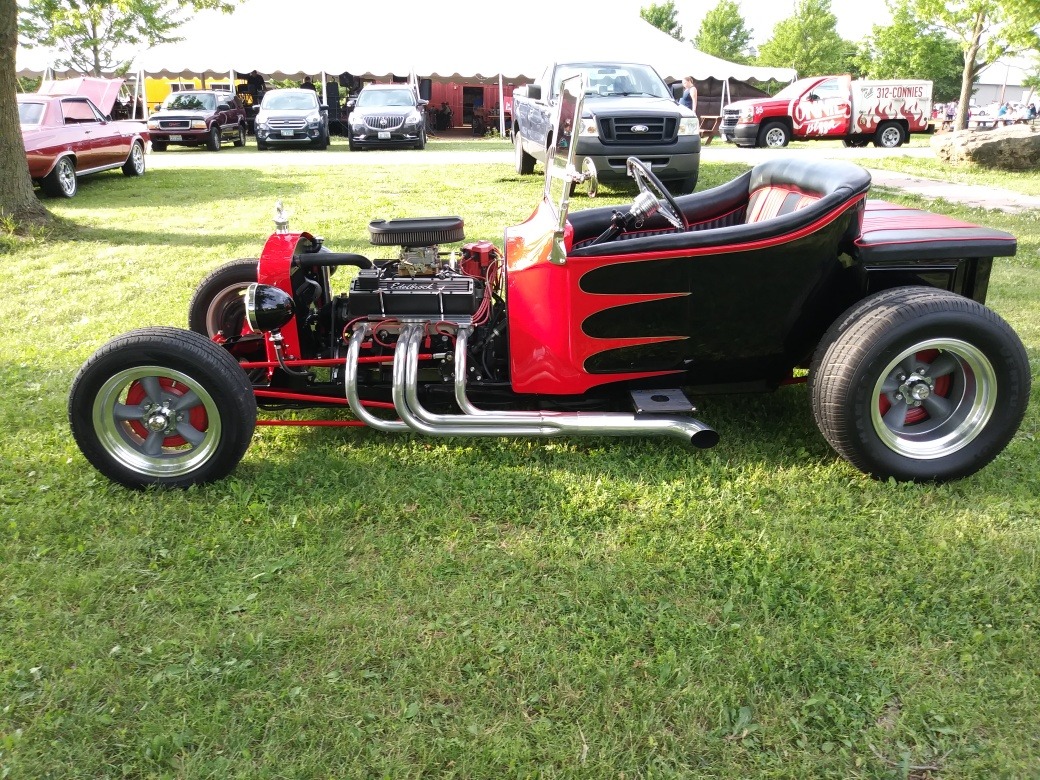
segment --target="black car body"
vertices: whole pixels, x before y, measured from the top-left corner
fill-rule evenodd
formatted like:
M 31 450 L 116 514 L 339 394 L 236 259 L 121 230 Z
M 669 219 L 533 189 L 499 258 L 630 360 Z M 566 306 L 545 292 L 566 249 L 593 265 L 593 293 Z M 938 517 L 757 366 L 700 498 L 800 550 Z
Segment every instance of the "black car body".
M 411 86 L 402 84 L 371 84 L 363 88 L 357 98 L 347 103 L 351 111 L 348 123 L 349 146 L 352 151 L 365 148 L 407 145 L 417 149 L 424 149 L 426 142 L 424 111 L 427 101 L 421 100 Z
M 270 146 L 306 144 L 323 150 L 329 146 L 329 119 L 327 106 L 321 104 L 314 89 L 269 89 L 264 95 L 255 118 L 255 132 L 258 150 L 264 150 Z
M 246 141 L 247 120 L 245 108 L 238 96 L 218 90 L 190 90 L 171 94 L 166 98 L 159 109 L 149 117 L 148 122 L 153 151 L 164 151 L 168 145 L 205 146 L 212 151 L 219 150 L 223 142 L 230 141 L 236 146 L 243 146 Z

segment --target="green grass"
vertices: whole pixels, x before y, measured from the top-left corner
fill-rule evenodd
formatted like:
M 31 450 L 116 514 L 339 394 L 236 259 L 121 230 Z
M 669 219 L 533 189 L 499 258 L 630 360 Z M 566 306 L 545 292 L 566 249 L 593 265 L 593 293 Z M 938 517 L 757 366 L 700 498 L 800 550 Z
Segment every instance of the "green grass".
M 813 426 L 803 387 L 763 397 L 706 399 L 702 416 L 723 435 L 719 447 L 700 453 L 661 439 L 443 440 L 355 431 L 262 428 L 233 477 L 198 490 L 136 493 L 111 485 L 88 466 L 69 437 L 65 408 L 67 390 L 80 363 L 109 337 L 138 326 L 184 324 L 195 283 L 222 261 L 259 254 L 276 197 L 292 211 L 291 224 L 323 235 L 331 249 L 374 254 L 365 227 L 374 218 L 461 214 L 469 240 L 501 241 L 503 228 L 529 216 L 541 182 L 516 176 L 506 164 L 245 171 L 165 170 L 134 181 L 109 173 L 84 181 L 74 201 L 46 203 L 65 223 L 48 236 L 0 243 L 0 369 L 4 390 L 0 420 L 0 778 L 509 778 L 513 777 L 1024 778 L 1040 776 L 1040 560 L 1037 389 L 1024 425 L 1005 453 L 975 477 L 939 487 L 873 482 L 834 456 Z M 988 300 L 1024 337 L 1035 373 L 1040 361 L 1040 224 L 1035 218 L 939 206 L 951 215 L 1010 230 L 1020 237 L 1019 255 L 996 263 Z M 730 179 L 742 167 L 704 165 L 701 188 Z M 603 203 L 626 202 L 631 190 L 604 188 Z

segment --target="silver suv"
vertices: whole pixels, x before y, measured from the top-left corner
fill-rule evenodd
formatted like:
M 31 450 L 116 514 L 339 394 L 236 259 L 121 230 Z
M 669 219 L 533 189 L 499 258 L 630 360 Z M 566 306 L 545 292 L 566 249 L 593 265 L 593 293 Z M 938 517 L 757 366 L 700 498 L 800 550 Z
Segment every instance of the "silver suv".
M 257 111 L 255 122 L 256 147 L 260 150 L 283 144 L 306 144 L 324 150 L 329 144 L 329 119 L 327 106 L 320 104 L 314 89 L 268 89 Z
M 427 101 L 420 99 L 412 87 L 404 84 L 371 84 L 364 87 L 355 99 L 348 101 L 347 106 L 350 111 L 348 126 L 349 147 L 352 151 L 372 147 L 407 145 L 420 150 L 425 148 L 427 138 L 426 134 L 424 114 Z

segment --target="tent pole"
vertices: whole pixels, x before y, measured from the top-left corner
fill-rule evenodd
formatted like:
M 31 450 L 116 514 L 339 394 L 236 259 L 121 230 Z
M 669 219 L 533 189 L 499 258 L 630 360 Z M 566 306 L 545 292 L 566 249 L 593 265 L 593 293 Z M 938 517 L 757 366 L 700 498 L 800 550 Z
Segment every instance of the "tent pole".
M 503 76 L 501 72 L 499 74 L 499 98 L 498 102 L 499 108 L 499 126 L 500 138 L 505 138 L 505 110 L 504 93 Z
M 326 77 L 326 73 L 323 69 L 320 73 L 320 75 L 322 86 L 322 105 L 328 106 Z

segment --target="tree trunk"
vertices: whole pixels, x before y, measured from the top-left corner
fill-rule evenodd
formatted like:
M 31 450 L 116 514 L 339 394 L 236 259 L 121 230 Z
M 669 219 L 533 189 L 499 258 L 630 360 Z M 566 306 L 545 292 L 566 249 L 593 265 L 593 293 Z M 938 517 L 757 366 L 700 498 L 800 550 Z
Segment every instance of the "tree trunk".
M 0 215 L 11 218 L 19 225 L 47 222 L 50 218 L 50 214 L 39 201 L 34 192 L 28 169 L 15 96 L 17 92 L 16 63 L 17 37 L 17 3 L 3 0 L 0 4 Z
M 964 53 L 964 68 L 962 76 L 962 84 L 960 96 L 960 100 L 954 125 L 954 129 L 961 130 L 967 128 L 968 112 L 976 71 L 976 63 L 981 46 L 981 40 L 986 18 L 985 11 L 979 11 L 976 15 L 972 38 L 968 47 Z

